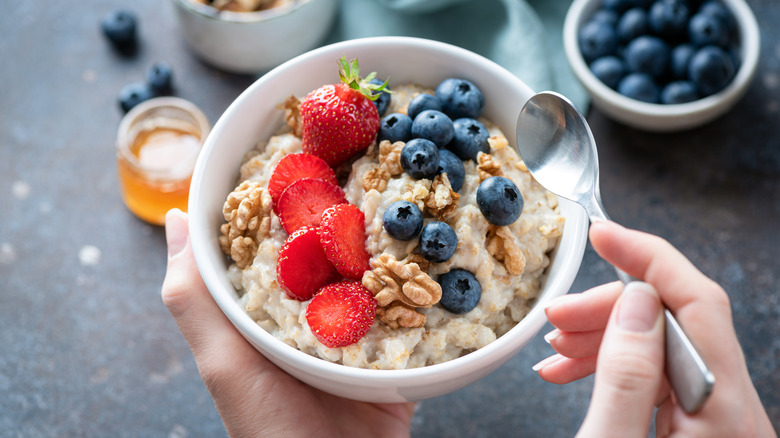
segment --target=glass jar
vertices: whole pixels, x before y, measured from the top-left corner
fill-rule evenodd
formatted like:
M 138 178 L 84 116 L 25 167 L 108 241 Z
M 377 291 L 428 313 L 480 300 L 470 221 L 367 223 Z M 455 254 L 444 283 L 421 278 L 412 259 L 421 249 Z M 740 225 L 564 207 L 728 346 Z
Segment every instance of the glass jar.
M 203 143 L 210 130 L 208 119 L 198 107 L 186 100 L 174 97 L 159 97 L 141 103 L 128 112 L 120 122 L 116 144 L 118 173 L 121 196 L 126 206 L 143 221 L 158 225 L 164 224 L 165 214 L 171 208 L 187 209 L 190 182 L 195 163 Z

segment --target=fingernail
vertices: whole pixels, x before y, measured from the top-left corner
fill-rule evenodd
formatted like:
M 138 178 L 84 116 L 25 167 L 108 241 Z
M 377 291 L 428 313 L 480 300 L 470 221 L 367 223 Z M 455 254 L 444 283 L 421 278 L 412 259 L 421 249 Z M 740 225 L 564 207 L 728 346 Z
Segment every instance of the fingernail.
M 563 356 L 559 354 L 554 355 L 546 358 L 534 365 L 532 368 L 533 371 L 538 371 L 547 366 L 557 362 L 562 359 L 563 359 Z
M 168 251 L 168 257 L 170 258 L 180 253 L 187 243 L 188 236 L 187 227 L 187 222 L 186 217 L 182 211 L 178 209 L 172 209 L 167 212 L 165 219 L 166 240 Z
M 576 300 L 579 294 L 567 294 L 552 298 L 551 300 L 544 304 L 544 308 L 545 312 L 549 309 L 565 302 L 568 302 L 572 300 Z
M 617 325 L 626 330 L 636 332 L 645 332 L 650 330 L 655 326 L 660 310 L 660 302 L 657 294 L 654 288 L 649 284 L 642 282 L 630 282 L 625 288 L 622 295 L 617 317 Z
M 560 336 L 562 332 L 558 329 L 554 329 L 548 333 L 544 336 L 544 340 L 549 344 Z

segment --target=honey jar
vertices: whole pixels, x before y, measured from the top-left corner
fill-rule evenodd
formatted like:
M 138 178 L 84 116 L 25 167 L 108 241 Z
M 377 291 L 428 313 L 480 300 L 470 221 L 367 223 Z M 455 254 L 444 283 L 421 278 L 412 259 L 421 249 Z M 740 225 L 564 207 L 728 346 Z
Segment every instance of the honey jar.
M 167 211 L 174 207 L 186 212 L 191 176 L 202 144 L 211 129 L 208 120 L 197 106 L 186 100 L 174 97 L 159 97 L 141 103 L 126 114 L 120 123 L 116 142 L 119 185 L 122 199 L 131 212 L 144 221 L 162 226 Z

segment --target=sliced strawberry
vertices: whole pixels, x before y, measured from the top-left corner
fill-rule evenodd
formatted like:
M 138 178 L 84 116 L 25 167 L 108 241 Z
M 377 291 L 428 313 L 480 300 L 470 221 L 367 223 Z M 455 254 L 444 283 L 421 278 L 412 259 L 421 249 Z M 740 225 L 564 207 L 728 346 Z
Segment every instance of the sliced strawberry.
M 333 348 L 342 347 L 356 343 L 365 336 L 373 323 L 375 317 L 377 304 L 371 292 L 358 281 L 344 281 L 323 286 L 313 297 L 306 310 L 306 318 L 311 331 L 318 340 L 328 347 Z
M 307 178 L 302 178 L 288 186 L 280 196 L 277 209 L 281 224 L 288 234 L 292 234 L 296 230 L 304 226 L 319 226 L 323 211 L 331 206 L 348 202 L 343 191 L 338 185 L 321 179 Z
M 365 271 L 370 269 L 369 261 L 370 256 L 365 247 L 365 216 L 359 208 L 351 204 L 341 204 L 330 207 L 323 212 L 319 230 L 321 242 L 327 258 L 331 261 L 341 275 L 347 278 L 357 280 L 361 279 Z
M 291 234 L 281 247 L 277 263 L 277 280 L 290 298 L 303 301 L 310 299 L 319 288 L 340 278 L 338 272 L 326 256 L 320 244 L 317 229 L 315 228 L 304 227 Z
M 291 184 L 302 178 L 315 178 L 324 180 L 339 185 L 334 170 L 322 159 L 310 154 L 302 153 L 297 154 L 289 154 L 285 156 L 278 162 L 273 171 L 268 186 L 268 190 L 272 198 L 274 207 L 275 208 L 283 191 Z

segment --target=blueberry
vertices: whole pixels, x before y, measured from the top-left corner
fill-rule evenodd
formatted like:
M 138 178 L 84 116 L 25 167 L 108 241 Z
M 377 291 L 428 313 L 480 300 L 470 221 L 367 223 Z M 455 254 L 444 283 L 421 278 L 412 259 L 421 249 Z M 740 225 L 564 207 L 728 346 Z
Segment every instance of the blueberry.
M 481 285 L 474 275 L 469 271 L 462 269 L 454 269 L 439 276 L 437 281 L 442 286 L 442 296 L 439 304 L 451 313 L 460 314 L 466 313 L 476 307 L 481 297 Z
M 116 48 L 124 50 L 134 48 L 136 44 L 137 21 L 135 16 L 131 11 L 119 9 L 111 12 L 104 16 L 101 22 L 101 28 L 103 33 Z
M 453 191 L 458 192 L 464 183 L 465 177 L 465 167 L 462 161 L 452 152 L 446 149 L 439 149 L 439 173 L 446 173 Z
M 619 20 L 619 16 L 614 10 L 608 9 L 600 9 L 591 16 L 590 21 L 599 22 L 612 26 L 616 26 Z
M 719 18 L 711 14 L 697 13 L 691 19 L 689 23 L 689 37 L 692 44 L 698 47 L 709 45 L 717 45 L 723 47 L 727 47 L 729 42 L 728 30 L 726 24 Z
M 436 96 L 426 93 L 422 93 L 412 98 L 408 105 L 407 113 L 412 120 L 421 112 L 427 110 L 431 110 L 442 111 L 442 106 L 440 101 Z
M 658 0 L 650 7 L 648 15 L 648 23 L 651 30 L 656 34 L 669 41 L 675 41 L 683 38 L 686 34 L 690 12 L 685 0 Z
M 671 82 L 664 86 L 660 94 L 660 103 L 665 104 L 679 104 L 694 101 L 698 99 L 698 95 L 695 84 L 693 82 L 680 80 Z
M 443 147 L 449 143 L 453 138 L 454 134 L 454 128 L 452 120 L 445 114 L 439 111 L 433 110 L 425 110 L 416 116 L 413 120 L 411 129 L 412 137 L 417 138 L 424 138 L 430 140 L 438 147 Z
M 722 3 L 717 0 L 709 0 L 702 4 L 699 9 L 698 12 L 702 14 L 712 15 L 717 17 L 725 24 L 729 34 L 733 34 L 737 31 L 737 26 L 735 18 L 731 12 Z
M 641 35 L 648 33 L 647 14 L 644 8 L 635 7 L 625 12 L 620 18 L 616 27 L 616 33 L 619 41 L 626 43 Z
M 597 78 L 612 89 L 616 89 L 619 82 L 626 73 L 627 69 L 624 62 L 621 58 L 614 56 L 607 56 L 596 59 L 590 66 L 591 70 Z
M 705 97 L 720 91 L 727 86 L 733 77 L 735 72 L 734 64 L 730 56 L 722 49 L 716 46 L 705 46 L 697 51 L 693 56 L 690 61 L 688 69 L 690 78 L 696 85 L 698 91 L 701 96 Z
M 669 64 L 670 52 L 669 46 L 661 39 L 655 36 L 643 35 L 633 40 L 626 46 L 624 55 L 626 63 L 630 71 L 640 73 L 648 74 L 656 78 L 663 76 L 666 72 Z
M 400 113 L 392 113 L 382 118 L 378 134 L 378 141 L 387 140 L 391 142 L 401 141 L 406 142 L 411 138 L 411 133 L 412 119 L 407 115 Z
M 622 13 L 631 8 L 635 6 L 635 0 L 604 0 L 602 4 L 605 9 L 614 11 L 618 13 Z
M 631 73 L 622 79 L 618 85 L 617 91 L 621 94 L 630 98 L 650 103 L 658 103 L 660 90 L 658 86 L 651 76 L 643 73 Z
M 673 78 L 680 79 L 688 79 L 688 66 L 691 58 L 695 52 L 695 48 L 690 44 L 680 44 L 672 49 L 670 61 L 670 69 Z
M 453 121 L 454 133 L 452 141 L 447 144 L 446 148 L 453 152 L 462 160 L 474 160 L 476 163 L 478 152 L 488 153 L 490 149 L 488 142 L 490 134 L 484 125 L 475 119 L 467 118 L 461 118 Z
M 155 97 L 155 93 L 148 83 L 144 82 L 135 82 L 127 85 L 122 88 L 119 93 L 119 102 L 120 106 L 124 112 L 127 112 L 138 104 Z
M 376 100 L 373 101 L 377 109 L 379 116 L 382 117 L 386 112 L 389 106 L 391 98 L 391 94 L 384 90 L 391 90 L 387 87 L 382 91 L 380 92 Z M 376 78 L 369 81 L 369 83 L 377 85 L 382 85 L 386 81 Z
M 618 46 L 618 42 L 615 27 L 601 22 L 589 21 L 580 30 L 578 34 L 578 40 L 581 53 L 586 62 L 589 63 L 596 59 L 601 57 L 615 54 Z
M 486 179 L 480 184 L 477 190 L 476 199 L 478 207 L 485 218 L 492 224 L 500 226 L 509 225 L 513 223 L 518 219 L 522 212 L 524 204 L 524 199 L 520 191 L 513 181 L 503 176 L 494 176 Z
M 420 253 L 425 259 L 436 263 L 443 262 L 451 258 L 457 248 L 458 242 L 457 235 L 450 225 L 439 221 L 432 221 L 423 227 L 420 237 Z
M 402 150 L 400 159 L 401 165 L 405 172 L 415 179 L 421 179 L 426 178 L 431 179 L 437 174 L 439 165 L 439 155 L 437 146 L 432 141 L 421 138 L 415 138 L 406 143 Z
M 407 241 L 413 239 L 421 232 L 423 223 L 423 216 L 418 206 L 414 203 L 402 200 L 391 204 L 383 214 L 383 225 L 387 233 L 393 238 L 398 240 Z
M 166 63 L 161 62 L 151 65 L 145 72 L 145 78 L 151 89 L 159 96 L 171 94 L 173 89 L 172 86 L 172 68 Z
M 441 101 L 443 112 L 453 119 L 465 117 L 476 118 L 480 116 L 484 108 L 484 98 L 482 93 L 478 87 L 470 81 L 463 79 L 449 78 L 441 82 L 438 86 L 435 92 L 436 97 Z

